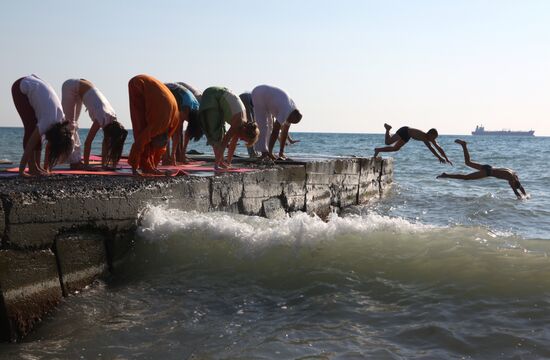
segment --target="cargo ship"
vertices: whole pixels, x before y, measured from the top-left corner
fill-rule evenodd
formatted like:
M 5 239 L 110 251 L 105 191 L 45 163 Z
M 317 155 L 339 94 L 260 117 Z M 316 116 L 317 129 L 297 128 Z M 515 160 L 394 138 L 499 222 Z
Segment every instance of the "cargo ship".
M 534 136 L 534 130 L 524 131 L 501 130 L 499 131 L 486 131 L 483 125 L 479 126 L 476 126 L 476 130 L 471 132 L 472 135 L 489 135 L 510 136 Z

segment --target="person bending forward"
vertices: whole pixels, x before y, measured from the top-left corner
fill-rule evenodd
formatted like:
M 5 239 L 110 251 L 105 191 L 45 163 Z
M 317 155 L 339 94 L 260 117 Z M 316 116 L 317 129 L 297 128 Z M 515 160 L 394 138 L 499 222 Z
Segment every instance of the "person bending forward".
M 129 92 L 130 112 L 134 137 L 134 143 L 131 149 L 128 161 L 135 175 L 139 174 L 138 169 L 145 173 L 156 174 L 163 174 L 157 167 L 166 149 L 168 138 L 173 136 L 179 125 L 180 117 L 176 100 L 168 88 L 160 81 L 148 75 L 137 75 L 129 81 Z
M 188 162 L 187 155 L 186 157 L 187 147 L 190 139 L 197 141 L 202 137 L 203 133 L 198 117 L 199 103 L 197 99 L 191 91 L 184 86 L 178 83 L 166 83 L 165 85 L 170 89 L 177 102 L 180 115 L 180 120 L 178 128 L 174 135 L 170 153 L 167 161 L 169 164 L 176 165 L 177 161 L 184 163 Z M 183 124 L 186 120 L 188 124 L 184 135 L 183 137 Z M 183 145 L 181 142 L 183 139 Z
M 251 96 L 254 109 L 254 114 L 256 122 L 260 130 L 260 138 L 256 145 L 256 150 L 262 153 L 261 159 L 269 158 L 275 161 L 276 157 L 273 154 L 273 149 L 281 131 L 280 144 L 279 159 L 286 159 L 284 152 L 290 125 L 299 123 L 302 119 L 302 115 L 293 101 L 286 92 L 279 88 L 267 85 L 261 85 L 254 88 Z
M 71 126 L 73 132 L 75 144 L 73 152 L 69 158 L 69 162 L 72 169 L 84 168 L 88 168 L 92 143 L 99 129 L 103 129 L 102 158 L 102 167 L 116 168 L 122 154 L 124 143 L 128 133 L 120 122 L 117 121 L 116 113 L 107 99 L 90 81 L 83 79 L 69 79 L 64 82 L 62 86 L 62 105 L 67 120 Z M 83 103 L 92 121 L 92 126 L 89 131 L 84 144 L 84 160 L 82 163 L 81 144 L 78 132 L 78 121 Z
M 246 146 L 251 146 L 255 144 L 258 138 L 259 132 L 258 128 L 255 123 L 248 123 L 247 120 L 245 107 L 239 97 L 226 88 L 220 87 L 209 87 L 203 92 L 199 111 L 199 118 L 208 142 L 212 146 L 215 156 L 215 165 L 219 168 L 226 168 L 230 167 L 236 146 L 239 139 L 246 141 Z M 224 153 L 226 148 L 228 148 L 227 161 L 224 160 Z M 229 130 L 225 131 L 225 123 L 231 124 Z
M 20 163 L 19 172 L 20 176 L 38 176 L 47 174 L 46 169 L 51 169 L 58 163 L 63 161 L 71 154 L 74 144 L 71 130 L 65 118 L 59 98 L 51 86 L 34 74 L 18 79 L 12 86 L 12 94 L 14 103 L 24 125 L 24 135 L 23 142 L 24 152 Z M 43 137 L 47 140 L 45 163 L 45 169 L 40 166 L 41 150 L 41 145 Z M 29 170 L 28 174 L 24 172 L 27 166 Z

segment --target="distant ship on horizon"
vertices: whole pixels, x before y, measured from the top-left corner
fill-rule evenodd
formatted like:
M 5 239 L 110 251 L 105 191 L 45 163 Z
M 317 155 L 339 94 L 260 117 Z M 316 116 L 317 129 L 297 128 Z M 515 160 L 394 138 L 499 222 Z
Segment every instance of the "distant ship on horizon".
M 492 135 L 517 136 L 534 136 L 534 130 L 526 131 L 514 131 L 510 130 L 490 131 L 486 131 L 483 125 L 479 126 L 476 126 L 476 130 L 471 132 L 472 135 Z

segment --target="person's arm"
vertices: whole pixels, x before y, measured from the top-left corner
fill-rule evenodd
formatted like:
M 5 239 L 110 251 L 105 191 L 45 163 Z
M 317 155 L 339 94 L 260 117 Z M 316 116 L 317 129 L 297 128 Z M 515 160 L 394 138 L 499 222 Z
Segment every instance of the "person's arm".
M 180 140 L 180 132 L 182 129 L 181 125 L 180 127 L 179 125 L 178 128 L 172 137 L 172 146 L 169 159 L 169 163 L 172 165 L 176 165 L 176 157 L 177 149 L 179 148 Z
M 187 130 L 186 129 L 184 136 L 182 154 L 182 159 L 183 163 L 187 163 L 188 161 L 187 154 L 187 150 L 188 144 L 190 140 L 190 136 Z
M 273 153 L 273 149 L 277 140 L 279 136 L 279 133 L 281 129 L 281 124 L 277 121 L 275 121 L 269 142 L 268 153 L 270 157 L 274 158 Z M 283 150 L 284 148 L 284 143 L 286 140 L 286 135 L 285 137 L 281 139 L 281 143 L 280 145 Z
M 48 142 L 45 147 L 45 152 L 44 165 L 44 169 L 48 172 L 50 172 L 52 169 L 49 168 L 51 147 L 50 143 Z M 38 163 L 40 162 L 40 159 L 37 159 Z
M 433 148 L 430 143 L 431 142 L 425 141 L 424 142 L 424 143 L 428 148 L 441 163 L 445 163 L 445 159 L 440 156 Z
M 434 146 L 439 152 L 447 162 L 448 163 L 452 165 L 452 162 L 449 160 L 444 151 L 435 140 L 434 142 Z
M 19 171 L 19 175 L 26 177 L 31 175 L 25 173 L 25 169 L 29 163 L 29 171 L 30 167 L 29 160 L 30 160 L 35 148 L 39 144 L 41 140 L 41 136 L 37 127 L 31 135 L 25 147 L 23 155 L 20 162 Z
M 518 199 L 522 199 L 522 196 L 521 195 L 514 186 L 510 185 L 514 193 Z
M 230 165 L 231 165 L 232 160 L 237 144 L 239 139 L 238 136 L 234 135 L 229 144 L 227 158 L 227 164 Z
M 280 145 L 279 158 L 284 159 L 286 158 L 284 154 L 284 150 L 286 146 L 286 142 L 288 137 L 288 133 L 290 126 L 291 125 L 285 122 L 282 126 L 281 138 Z
M 236 146 L 236 144 L 238 140 L 237 131 L 238 133 L 237 126 L 235 125 L 231 125 L 229 129 L 224 136 L 221 143 L 220 148 L 222 153 L 221 156 L 222 162 L 223 160 L 223 154 L 230 143 L 231 140 L 231 145 L 233 145 L 233 148 L 230 147 L 228 150 L 228 156 L 227 158 L 229 163 L 231 162 Z
M 96 122 L 94 121 L 92 126 L 89 131 L 85 141 L 84 148 L 84 165 L 87 166 L 89 165 L 89 159 L 91 151 L 91 147 L 94 139 L 96 135 L 100 128 L 100 125 Z M 103 158 L 104 154 L 102 154 Z

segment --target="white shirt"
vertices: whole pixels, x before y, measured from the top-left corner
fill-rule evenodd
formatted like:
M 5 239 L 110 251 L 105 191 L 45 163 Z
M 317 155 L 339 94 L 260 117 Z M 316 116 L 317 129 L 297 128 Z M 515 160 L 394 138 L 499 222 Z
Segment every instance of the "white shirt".
M 37 120 L 37 125 L 40 135 L 44 136 L 47 131 L 55 124 L 63 122 L 65 118 L 59 98 L 51 86 L 35 75 L 33 74 L 24 78 L 23 79 L 20 84 L 20 89 L 22 93 L 26 95 L 30 103 L 34 110 Z
M 253 105 L 255 109 L 261 109 L 271 115 L 278 122 L 282 125 L 288 118 L 291 112 L 297 109 L 294 102 L 285 91 L 279 88 L 267 85 L 259 85 L 252 90 L 252 95 Z
M 109 102 L 103 94 L 95 87 L 88 90 L 83 96 L 82 100 L 87 109 L 92 120 L 96 122 L 103 128 L 113 122 L 116 118 L 116 114 L 114 110 Z

